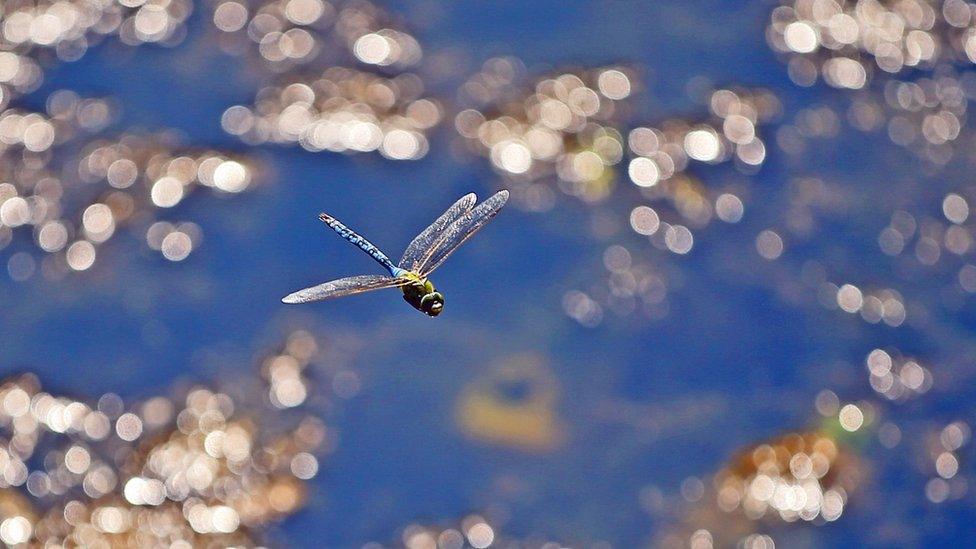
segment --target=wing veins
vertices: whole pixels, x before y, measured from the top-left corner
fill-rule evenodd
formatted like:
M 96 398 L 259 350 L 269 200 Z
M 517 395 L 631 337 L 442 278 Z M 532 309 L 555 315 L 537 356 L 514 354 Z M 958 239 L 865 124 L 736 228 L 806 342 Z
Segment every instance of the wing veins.
M 416 271 L 426 260 L 428 256 L 437 245 L 446 230 L 460 217 L 471 210 L 477 199 L 474 193 L 469 193 L 457 201 L 411 241 L 398 264 L 399 267 L 410 271 Z
M 290 304 L 295 303 L 303 303 L 326 300 L 375 290 L 402 286 L 411 282 L 407 279 L 382 275 L 359 275 L 339 279 L 302 289 L 291 294 L 282 299 L 282 302 Z
M 418 265 L 417 273 L 424 277 L 436 270 L 448 257 L 496 216 L 507 201 L 509 194 L 507 190 L 502 190 L 490 197 L 473 209 L 459 217 L 445 230 L 438 240 L 425 255 L 424 261 Z

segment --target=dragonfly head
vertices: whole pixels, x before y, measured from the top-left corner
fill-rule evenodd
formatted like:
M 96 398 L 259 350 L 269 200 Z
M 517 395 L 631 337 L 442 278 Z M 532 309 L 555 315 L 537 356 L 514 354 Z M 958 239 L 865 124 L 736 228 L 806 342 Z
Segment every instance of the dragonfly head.
M 434 317 L 438 316 L 442 311 L 444 304 L 444 300 L 443 296 L 440 292 L 434 291 L 422 296 L 420 304 L 420 310 L 429 316 Z

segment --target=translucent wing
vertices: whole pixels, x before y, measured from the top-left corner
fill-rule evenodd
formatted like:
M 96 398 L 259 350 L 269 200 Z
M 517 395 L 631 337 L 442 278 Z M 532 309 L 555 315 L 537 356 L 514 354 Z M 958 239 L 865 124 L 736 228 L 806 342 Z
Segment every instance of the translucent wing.
M 291 304 L 318 301 L 340 297 L 385 288 L 397 287 L 407 284 L 409 280 L 382 275 L 361 275 L 339 279 L 297 291 L 283 298 L 281 302 Z
M 509 194 L 507 190 L 502 190 L 486 200 L 470 211 L 463 214 L 444 230 L 441 236 L 426 255 L 425 260 L 418 267 L 417 273 L 421 276 L 425 277 L 439 267 L 453 252 L 478 231 L 500 211 L 507 201 Z
M 461 198 L 450 207 L 428 227 L 413 239 L 407 248 L 399 262 L 398 266 L 403 269 L 413 271 L 421 266 L 429 253 L 433 251 L 434 245 L 447 228 L 462 215 L 471 210 L 476 201 L 475 193 L 470 193 Z

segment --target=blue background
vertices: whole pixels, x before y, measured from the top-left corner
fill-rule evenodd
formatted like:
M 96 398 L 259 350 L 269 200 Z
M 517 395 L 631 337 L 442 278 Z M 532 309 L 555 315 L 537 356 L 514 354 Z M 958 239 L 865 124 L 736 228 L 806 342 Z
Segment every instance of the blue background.
M 860 451 L 874 480 L 852 496 L 850 509 L 836 524 L 791 526 L 782 540 L 817 546 L 945 543 L 973 533 L 972 496 L 938 506 L 925 500 L 924 435 L 955 419 L 972 418 L 972 303 L 952 297 L 953 265 L 896 270 L 895 261 L 879 253 L 875 239 L 896 207 L 937 217 L 942 194 L 967 184 L 971 170 L 962 159 L 936 174 L 881 134 L 862 134 L 846 126 L 833 140 L 811 140 L 800 158 L 776 149 L 774 131 L 810 105 L 830 105 L 842 113 L 850 97 L 825 87 L 797 88 L 763 38 L 772 3 L 719 1 L 587 2 L 405 2 L 395 5 L 428 52 L 451 48 L 463 53 L 467 72 L 437 85 L 447 96 L 489 56 L 516 55 L 534 72 L 623 61 L 639 67 L 644 88 L 636 102 L 637 120 L 650 125 L 674 117 L 704 118 L 707 109 L 688 93 L 689 80 L 703 76 L 716 85 L 765 86 L 784 103 L 784 116 L 764 132 L 770 158 L 757 175 L 741 175 L 728 165 L 694 169 L 707 186 L 739 185 L 748 189 L 743 224 L 712 226 L 696 234 L 695 249 L 686 257 L 656 252 L 634 235 L 628 245 L 634 255 L 651 259 L 681 286 L 669 290 L 670 314 L 660 321 L 610 315 L 595 329 L 581 327 L 562 313 L 562 295 L 605 276 L 600 257 L 609 243 L 590 235 L 591 208 L 564 196 L 544 215 L 509 208 L 438 271 L 435 281 L 447 297 L 446 313 L 435 321 L 416 313 L 389 291 L 295 309 L 278 302 L 292 290 L 338 276 L 377 271 L 371 260 L 322 228 L 315 214 L 326 209 L 393 254 L 463 192 L 491 193 L 500 183 L 484 159 L 450 154 L 451 128 L 436 133 L 427 158 L 400 164 L 372 156 L 313 154 L 285 147 L 247 148 L 220 130 L 220 114 L 230 105 L 248 102 L 270 77 L 220 52 L 205 28 L 205 8 L 197 6 L 188 39 L 177 48 L 129 48 L 108 40 L 78 61 L 49 68 L 42 89 L 20 102 L 38 108 L 50 91 L 69 87 L 83 96 L 110 96 L 121 109 L 117 129 L 176 127 L 188 143 L 256 153 L 271 167 L 269 184 L 234 198 L 198 195 L 178 206 L 170 217 L 198 222 L 206 236 L 186 262 L 168 263 L 131 236 L 120 236 L 102 250 L 94 270 L 57 282 L 0 280 L 0 341 L 5 369 L 37 371 L 49 390 L 88 398 L 111 390 L 130 400 L 160 394 L 180 379 L 204 380 L 252 372 L 251 356 L 272 340 L 281 326 L 312 326 L 317 333 L 344 334 L 357 342 L 354 366 L 364 380 L 362 390 L 330 421 L 340 433 L 336 451 L 324 459 L 307 507 L 280 525 L 271 538 L 288 546 L 356 547 L 368 541 L 391 542 L 412 521 L 453 524 L 467 513 L 503 508 L 506 535 L 543 535 L 575 545 L 603 540 L 624 548 L 647 541 L 681 517 L 680 483 L 690 475 L 706 479 L 742 447 L 816 423 L 814 395 L 831 388 L 846 401 L 873 397 L 862 362 L 870 349 L 891 344 L 936 366 L 934 391 L 906 405 L 878 404 L 886 419 L 901 424 L 906 440 L 893 451 L 868 442 Z M 569 440 L 552 453 L 534 454 L 469 440 L 458 431 L 453 417 L 462 388 L 514 354 L 541 355 L 558 384 L 557 410 Z M 827 266 L 832 281 L 896 288 L 930 313 L 927 323 L 891 328 L 818 306 L 808 295 L 792 300 L 807 260 Z M 778 262 L 765 262 L 754 251 L 755 234 L 785 222 L 789 180 L 800 175 L 825 178 L 849 198 L 845 211 L 818 213 L 815 236 L 791 248 Z M 603 420 L 598 411 L 611 404 L 631 407 L 653 427 Z M 661 490 L 667 505 L 649 511 L 640 500 L 650 490 Z M 614 195 L 607 209 L 626 212 L 626 190 Z M 520 488 L 513 495 L 498 487 L 513 477 Z M 2 254 L 30 246 L 25 235 Z M 960 474 L 970 478 L 969 449 Z

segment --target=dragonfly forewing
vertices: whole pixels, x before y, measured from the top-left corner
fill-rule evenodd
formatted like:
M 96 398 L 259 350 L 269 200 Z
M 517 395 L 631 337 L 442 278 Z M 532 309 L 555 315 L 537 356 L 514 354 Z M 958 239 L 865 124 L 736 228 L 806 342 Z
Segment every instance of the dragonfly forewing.
M 320 301 L 375 290 L 402 286 L 410 282 L 409 280 L 383 275 L 360 275 L 335 280 L 300 290 L 289 295 L 281 300 L 285 303 L 302 303 Z
M 425 277 L 439 267 L 451 254 L 476 233 L 501 210 L 507 201 L 509 194 L 507 190 L 502 190 L 486 200 L 470 211 L 463 214 L 444 230 L 443 234 L 425 256 L 424 260 L 418 267 L 416 271 L 420 276 Z
M 471 210 L 477 199 L 475 193 L 469 193 L 457 201 L 430 225 L 414 238 L 407 248 L 399 262 L 398 267 L 410 271 L 416 271 L 421 265 L 445 231 L 449 227 L 461 216 Z

